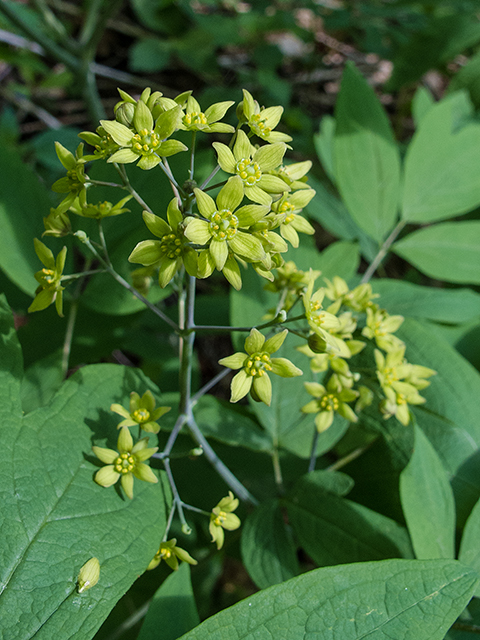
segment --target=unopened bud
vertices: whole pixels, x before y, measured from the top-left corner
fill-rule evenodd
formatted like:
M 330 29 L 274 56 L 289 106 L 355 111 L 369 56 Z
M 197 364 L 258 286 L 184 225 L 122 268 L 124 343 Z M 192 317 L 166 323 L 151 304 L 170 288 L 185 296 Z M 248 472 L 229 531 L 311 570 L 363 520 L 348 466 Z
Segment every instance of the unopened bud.
M 191 457 L 197 457 L 203 455 L 204 450 L 203 449 L 202 447 L 197 447 L 190 450 L 189 455 Z
M 325 340 L 321 337 L 315 333 L 314 333 L 309 336 L 308 341 L 308 345 L 311 350 L 315 353 L 325 353 L 327 349 L 327 344 Z
M 76 232 L 73 235 L 79 239 L 82 243 L 86 243 L 88 241 L 88 237 L 86 233 L 84 231 L 80 230 Z
M 77 588 L 79 594 L 91 588 L 96 585 L 99 579 L 100 567 L 99 560 L 95 557 L 93 557 L 85 563 L 80 570 L 77 581 L 78 586 Z
M 118 108 L 115 113 L 115 117 L 116 121 L 125 126 L 130 127 L 132 124 L 135 112 L 135 105 L 128 103 L 122 103 Z
M 184 523 L 181 529 L 183 534 L 184 533 L 186 535 L 190 535 L 192 532 L 192 530 L 190 526 L 186 523 Z

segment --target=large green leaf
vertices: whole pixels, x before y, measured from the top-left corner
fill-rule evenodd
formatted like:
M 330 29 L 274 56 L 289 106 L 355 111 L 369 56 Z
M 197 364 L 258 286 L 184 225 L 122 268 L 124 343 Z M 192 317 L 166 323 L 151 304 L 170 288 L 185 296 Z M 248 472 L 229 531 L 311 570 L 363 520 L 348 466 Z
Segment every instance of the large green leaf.
M 181 640 L 223 640 L 230 638 L 237 640 L 262 640 L 269 637 L 278 640 L 330 640 L 337 638 L 344 640 L 360 640 L 368 637 L 374 640 L 443 640 L 445 634 L 469 601 L 478 581 L 477 574 L 456 561 L 389 560 L 318 569 L 263 591 L 214 616 L 183 636 Z
M 480 284 L 480 221 L 462 221 L 460 222 L 447 222 L 424 228 L 412 233 L 393 245 L 392 250 L 411 263 L 421 271 L 433 278 L 450 282 L 473 284 Z
M 0 157 L 0 174 L 2 178 L 2 186 L 0 192 L 0 267 L 10 279 L 24 292 L 33 295 L 38 285 L 33 276 L 42 266 L 34 250 L 33 237 L 40 237 L 44 230 L 42 218 L 47 216 L 52 205 L 47 189 L 41 184 L 31 168 L 23 163 L 18 153 L 14 148 L 4 145 Z M 63 245 L 61 243 L 58 249 L 48 242 L 56 255 Z
M 400 185 L 400 161 L 399 154 L 388 119 L 373 90 L 353 65 L 347 64 L 344 73 L 335 113 L 336 119 L 335 145 L 334 150 L 335 171 L 338 187 L 347 207 L 356 223 L 374 239 L 381 242 L 395 224 L 398 210 Z
M 480 456 L 480 406 L 477 400 L 480 396 L 480 373 L 446 342 L 434 334 L 429 327 L 408 318 L 397 333 L 407 344 L 406 356 L 410 362 L 427 366 L 437 371 L 437 375 L 431 379 L 431 385 L 420 393 L 428 400 L 425 405 L 418 406 L 414 410 L 419 425 L 426 434 L 436 450 L 451 479 L 457 508 L 457 520 L 461 526 L 480 495 L 480 475 L 478 471 Z
M 242 559 L 249 574 L 259 588 L 263 589 L 275 584 L 283 582 L 299 574 L 299 565 L 296 553 L 296 547 L 293 541 L 290 529 L 286 524 L 278 501 L 274 500 L 260 505 L 247 519 L 243 526 L 241 542 Z
M 152 598 L 146 617 L 139 634 L 137 640 L 163 640 L 175 640 L 185 633 L 197 626 L 200 622 L 196 607 L 191 581 L 189 564 L 181 563 L 177 571 L 173 572 L 162 584 Z
M 480 499 L 473 509 L 466 523 L 461 542 L 459 554 L 459 560 L 467 566 L 474 568 L 480 575 Z M 480 598 L 480 590 L 478 587 L 474 595 Z
M 335 183 L 334 164 L 334 140 L 336 123 L 334 117 L 326 115 L 320 120 L 320 127 L 318 133 L 314 135 L 314 141 L 315 149 L 325 171 L 334 185 Z
M 480 316 L 480 294 L 468 288 L 456 289 L 449 289 L 423 286 L 400 280 L 386 279 L 379 279 L 372 282 L 373 291 L 380 294 L 379 304 L 391 314 L 395 314 L 446 323 L 464 323 L 468 321 L 478 320 Z
M 362 505 L 325 491 L 315 482 L 311 482 L 308 475 L 303 477 L 294 490 L 285 500 L 290 520 L 301 545 L 312 559 L 320 566 L 384 559 L 396 557 L 413 557 L 409 540 L 405 529 L 392 520 Z
M 35 410 L 22 418 L 20 399 L 21 356 L 8 309 L 2 301 L 0 320 L 2 339 L 0 359 L 0 435 L 2 443 L 0 534 L 2 541 L 0 548 L 0 615 L 4 640 L 49 639 L 53 638 L 85 640 L 92 637 L 115 603 L 145 569 L 158 547 L 165 525 L 165 495 L 163 484 L 153 485 L 136 481 L 134 501 L 126 500 L 113 488 L 106 489 L 93 482 L 93 474 L 98 468 L 98 462 L 91 453 L 92 443 L 115 446 L 117 437 L 116 420 L 108 408 L 112 402 L 127 402 L 128 391 L 145 389 L 146 381 L 139 373 L 119 366 L 97 365 L 82 368 L 62 386 L 48 406 Z M 82 565 L 93 556 L 100 560 L 100 579 L 96 586 L 80 595 L 77 591 L 77 577 Z
M 460 68 L 458 72 L 453 76 L 448 89 L 450 91 L 457 91 L 465 89 L 469 92 L 470 99 L 477 108 L 480 106 L 480 52 L 478 52 L 473 56 L 471 57 L 466 65 Z
M 415 448 L 409 463 L 402 473 L 400 479 L 400 492 L 403 510 L 416 555 L 418 559 L 455 558 L 455 507 L 453 493 L 444 468 L 435 450 L 419 427 L 415 425 Z
M 460 92 L 447 97 L 432 107 L 423 119 L 413 139 L 408 148 L 405 160 L 405 170 L 402 218 L 409 222 L 432 222 L 459 215 L 473 209 L 480 204 L 480 174 L 477 169 L 480 164 L 480 124 L 473 122 L 457 122 L 457 114 L 459 110 L 464 114 L 466 98 L 464 93 Z

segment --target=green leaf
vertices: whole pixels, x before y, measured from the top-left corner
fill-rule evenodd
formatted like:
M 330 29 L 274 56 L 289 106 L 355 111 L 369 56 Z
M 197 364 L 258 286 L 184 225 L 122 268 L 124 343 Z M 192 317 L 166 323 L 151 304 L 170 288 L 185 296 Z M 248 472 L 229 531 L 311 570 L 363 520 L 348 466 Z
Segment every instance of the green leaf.
M 335 112 L 336 120 L 335 147 L 334 151 L 335 171 L 338 187 L 347 207 L 356 223 L 375 240 L 381 242 L 395 224 L 397 216 L 400 185 L 400 161 L 399 154 L 388 119 L 373 90 L 351 63 L 346 65 Z
M 428 326 L 424 326 L 413 320 L 407 318 L 397 334 L 407 344 L 406 355 L 410 363 L 426 365 L 438 372 L 431 380 L 431 385 L 420 392 L 426 399 L 426 404 L 413 409 L 419 424 L 435 448 L 452 482 L 457 510 L 457 522 L 460 527 L 480 495 L 480 480 L 478 472 L 480 439 L 480 406 L 477 400 L 480 396 L 480 373 L 445 341 L 435 335 Z
M 139 634 L 137 640 L 158 640 L 161 635 L 161 640 L 175 640 L 198 625 L 200 621 L 197 611 L 191 581 L 189 563 L 180 563 L 178 570 L 168 576 L 153 596 L 146 617 Z
M 332 116 L 326 115 L 320 120 L 320 128 L 317 134 L 314 135 L 314 144 L 317 155 L 328 177 L 329 177 L 333 184 L 335 184 L 334 164 L 334 158 L 333 154 L 335 130 L 336 124 L 335 120 Z
M 478 108 L 480 105 L 480 52 L 478 52 L 473 56 L 472 56 L 466 65 L 460 68 L 458 72 L 453 76 L 448 88 L 449 92 L 459 91 L 465 88 L 468 92 L 473 104 Z
M 464 564 L 471 567 L 480 573 L 480 547 L 479 543 L 480 537 L 480 499 L 474 507 L 466 523 L 461 542 L 459 554 L 459 560 Z M 476 597 L 480 597 L 480 588 L 477 587 L 475 594 Z
M 254 595 L 208 619 L 195 629 L 183 636 L 181 640 L 223 640 L 230 638 L 249 640 L 268 638 L 279 640 L 330 640 L 335 637 L 344 640 L 360 640 L 367 637 L 377 640 L 401 639 L 406 640 L 443 640 L 445 634 L 469 601 L 477 583 L 477 574 L 456 561 L 391 560 L 317 569 Z
M 62 351 L 56 351 L 48 356 L 36 362 L 27 369 L 23 378 L 21 391 L 23 412 L 28 413 L 35 409 L 46 405 L 60 386 L 63 380 L 62 365 Z
M 275 584 L 283 582 L 299 574 L 299 565 L 296 554 L 296 549 L 290 529 L 286 524 L 278 501 L 274 500 L 260 505 L 246 520 L 242 529 L 241 547 L 242 559 L 249 574 L 259 588 L 263 589 Z
M 400 280 L 386 279 L 377 279 L 372 282 L 373 291 L 380 294 L 379 303 L 381 307 L 387 309 L 390 314 L 407 316 L 426 319 L 444 323 L 462 323 L 477 319 L 480 315 L 480 294 L 467 288 L 457 289 L 449 289 L 423 286 Z
M 1 339 L 0 348 L 0 435 L 2 443 L 0 535 L 2 540 L 0 552 L 0 613 L 4 638 L 47 640 L 52 638 L 84 640 L 93 636 L 116 602 L 144 570 L 158 547 L 165 525 L 166 500 L 162 483 L 155 485 L 136 482 L 134 501 L 126 500 L 113 488 L 105 489 L 93 482 L 93 474 L 99 466 L 91 453 L 91 443 L 115 445 L 117 420 L 107 410 L 113 401 L 127 402 L 129 390 L 145 387 L 145 381 L 141 374 L 120 366 L 96 365 L 83 367 L 61 387 L 49 406 L 34 410 L 22 419 L 20 399 L 21 354 L 13 327 L 13 320 L 2 300 L 0 318 Z M 98 584 L 81 594 L 77 593 L 77 578 L 81 568 L 92 556 L 100 560 L 100 578 Z
M 480 284 L 480 221 L 463 221 L 459 222 L 448 222 L 424 228 L 412 233 L 393 245 L 392 250 L 430 277 L 449 282 Z
M 245 407 L 234 406 L 209 395 L 203 395 L 194 408 L 195 418 L 204 435 L 233 446 L 240 446 L 257 451 L 272 451 L 271 437 L 259 427 L 257 422 L 246 412 Z
M 415 447 L 411 460 L 402 473 L 400 479 L 400 493 L 402 506 L 416 556 L 420 559 L 451 558 L 455 557 L 454 541 L 455 537 L 455 507 L 453 493 L 444 468 L 435 450 L 420 428 L 416 424 L 415 429 Z
M 348 281 L 356 274 L 360 261 L 360 257 L 358 244 L 350 242 L 343 242 L 339 241 L 331 244 L 320 254 L 320 259 L 318 262 L 318 267 L 322 273 L 322 277 L 332 279 L 336 274 Z
M 44 230 L 42 222 L 42 213 L 46 218 L 52 205 L 48 192 L 28 165 L 23 163 L 16 149 L 3 145 L 0 157 L 0 173 L 2 177 L 2 186 L 0 194 L 0 267 L 10 279 L 23 291 L 33 296 L 38 285 L 33 276 L 42 266 L 34 250 L 33 237 L 40 238 Z
M 407 531 L 394 521 L 357 503 L 327 492 L 316 482 L 311 482 L 308 474 L 300 480 L 295 489 L 285 500 L 290 520 L 301 545 L 312 559 L 320 566 L 324 566 L 369 560 L 377 560 L 395 557 L 413 557 Z
M 423 119 L 406 152 L 402 218 L 409 222 L 432 222 L 459 215 L 473 209 L 480 204 L 480 175 L 477 168 L 480 164 L 480 124 L 473 122 L 465 122 L 466 96 L 462 91 L 448 97 L 431 107 Z M 463 121 L 457 122 L 459 109 L 463 117 Z
M 412 113 L 416 128 L 418 128 L 424 117 L 435 103 L 435 101 L 430 91 L 426 88 L 420 85 L 415 92 L 412 102 Z

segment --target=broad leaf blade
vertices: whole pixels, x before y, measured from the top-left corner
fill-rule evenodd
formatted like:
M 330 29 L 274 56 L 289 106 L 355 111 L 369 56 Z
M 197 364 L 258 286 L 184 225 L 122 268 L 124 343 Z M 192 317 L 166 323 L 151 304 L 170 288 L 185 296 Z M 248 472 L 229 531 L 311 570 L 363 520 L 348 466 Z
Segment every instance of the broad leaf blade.
M 408 537 L 405 529 L 392 520 L 357 503 L 324 491 L 317 483 L 311 482 L 308 475 L 303 477 L 292 494 L 285 501 L 290 519 L 301 545 L 312 559 L 320 566 L 384 559 L 398 557 L 413 557 Z
M 396 253 L 411 263 L 421 271 L 433 278 L 453 282 L 472 284 L 480 284 L 480 221 L 462 221 L 460 222 L 448 222 L 424 228 L 410 234 L 395 244 L 391 249 Z
M 381 242 L 395 224 L 398 209 L 400 186 L 400 163 L 399 154 L 388 119 L 373 91 L 353 65 L 347 64 L 344 73 L 335 113 L 336 117 L 335 147 L 334 149 L 335 173 L 339 190 L 355 222 L 374 239 Z
M 402 218 L 409 222 L 431 222 L 462 214 L 473 209 L 480 204 L 480 176 L 478 169 L 480 162 L 480 124 L 471 122 L 466 124 L 456 121 L 459 113 L 465 114 L 465 93 L 456 93 L 446 98 L 432 107 L 422 120 L 418 130 L 408 148 L 405 160 L 405 170 Z
M 10 365 L 12 372 L 0 369 L 0 396 L 6 391 L 11 397 L 0 405 L 0 435 L 2 443 L 0 535 L 2 539 L 0 613 L 4 638 L 17 640 L 63 638 L 85 640 L 93 635 L 116 602 L 145 569 L 156 550 L 165 525 L 165 496 L 162 482 L 156 485 L 136 482 L 134 501 L 124 499 L 114 488 L 105 489 L 92 481 L 98 463 L 91 453 L 92 442 L 114 446 L 117 434 L 115 417 L 107 410 L 112 402 L 126 402 L 130 390 L 143 388 L 147 381 L 138 373 L 119 366 L 97 365 L 82 368 L 61 387 L 49 406 L 31 412 L 21 420 L 19 374 L 20 350 L 4 305 L 1 316 L 3 343 L 0 347 L 0 362 Z M 81 594 L 77 592 L 78 573 L 85 562 L 95 556 L 100 560 L 100 580 L 95 587 Z
M 344 640 L 390 640 L 400 638 L 404 640 L 443 640 L 445 634 L 470 600 L 478 580 L 476 573 L 455 561 L 390 560 L 318 569 L 267 589 L 212 617 L 184 636 L 180 640 L 223 640 L 230 638 L 245 640 L 272 638 L 279 640 L 330 640 L 337 638 Z
M 175 640 L 198 625 L 200 621 L 195 603 L 190 574 L 190 566 L 186 563 L 181 563 L 177 571 L 173 572 L 162 584 L 156 592 L 151 601 L 146 617 L 139 634 L 137 640 L 163 640 Z
M 415 447 L 411 460 L 402 473 L 400 479 L 400 492 L 403 510 L 416 555 L 418 559 L 455 558 L 455 509 L 453 493 L 443 466 L 435 450 L 419 427 L 415 425 Z
M 260 589 L 288 580 L 299 573 L 299 566 L 296 554 L 296 548 L 293 542 L 291 533 L 284 520 L 279 503 L 275 500 L 260 505 L 247 519 L 243 526 L 241 542 L 242 558 L 248 573 Z
M 473 509 L 466 523 L 461 542 L 459 556 L 459 560 L 464 564 L 473 568 L 480 574 L 480 499 Z M 480 587 L 475 592 L 476 597 L 480 597 Z

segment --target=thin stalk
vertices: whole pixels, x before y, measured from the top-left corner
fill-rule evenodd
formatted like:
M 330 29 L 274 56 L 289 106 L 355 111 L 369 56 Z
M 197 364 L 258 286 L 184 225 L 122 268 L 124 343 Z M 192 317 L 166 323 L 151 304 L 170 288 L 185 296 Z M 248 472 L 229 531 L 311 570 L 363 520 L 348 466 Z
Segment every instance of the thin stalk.
M 214 468 L 236 495 L 242 500 L 255 505 L 259 504 L 256 499 L 226 466 L 219 458 L 210 445 L 191 415 L 188 420 L 187 425 L 193 438 L 204 450 L 204 454 Z
M 224 186 L 227 182 L 227 180 L 225 180 L 223 181 L 210 186 L 205 187 L 203 190 L 206 192 L 213 189 Z
M 193 181 L 194 174 L 195 152 L 196 135 L 196 131 L 192 131 L 192 138 L 190 154 L 190 160 L 189 179 Z
M 283 479 L 281 469 L 278 447 L 276 445 L 272 454 L 272 459 L 274 471 L 274 476 L 276 485 L 278 490 L 281 495 L 284 493 Z
M 65 379 L 68 371 L 68 368 L 74 329 L 77 316 L 80 296 L 85 277 L 92 272 L 88 271 L 91 262 L 89 259 L 86 264 L 88 270 L 80 274 L 74 274 L 79 278 L 73 294 L 68 319 L 62 351 L 62 378 Z
M 178 417 L 173 429 L 170 435 L 166 445 L 162 453 L 162 457 L 168 457 L 183 426 L 187 420 L 187 416 L 182 413 Z
M 399 222 L 385 241 L 379 251 L 372 262 L 367 269 L 362 278 L 361 283 L 367 283 L 371 278 L 379 266 L 381 262 L 386 255 L 390 247 L 406 224 L 406 222 L 401 220 Z
M 191 406 L 193 407 L 203 395 L 204 395 L 219 382 L 231 372 L 231 369 L 225 368 L 215 376 L 198 391 L 192 396 L 191 401 Z
M 104 267 L 107 272 L 122 286 L 132 293 L 135 297 L 141 301 L 154 313 L 170 326 L 171 326 L 174 331 L 178 333 L 179 329 L 176 323 L 167 316 L 159 309 L 149 301 L 132 286 L 109 265 L 98 252 L 88 238 L 84 238 L 82 241 L 90 250 L 96 258 Z
M 193 357 L 193 348 L 195 337 L 195 332 L 190 330 L 194 327 L 194 317 L 195 295 L 196 281 L 195 277 L 187 276 L 187 284 L 184 298 L 180 301 L 185 305 L 184 309 L 180 305 L 180 309 L 184 318 L 180 318 L 180 330 L 184 332 L 190 332 L 181 336 L 181 360 L 179 385 L 180 391 L 180 402 L 179 411 L 188 416 L 190 409 L 192 365 Z
M 123 164 L 113 163 L 122 180 L 124 187 L 133 197 L 140 205 L 144 209 L 148 211 L 149 213 L 153 213 L 152 209 L 148 205 L 132 186 L 127 175 L 125 167 Z
M 95 180 L 89 178 L 86 184 L 90 184 L 96 186 L 101 186 L 114 187 L 123 189 L 127 188 L 123 185 L 116 183 L 103 181 Z
M 172 492 L 174 500 L 174 503 L 178 512 L 179 518 L 182 525 L 182 531 L 187 534 L 187 530 L 191 530 L 186 520 L 183 509 L 183 503 L 178 492 L 171 470 L 170 465 L 170 460 L 166 457 L 163 462 L 167 476 Z
M 354 450 L 345 456 L 341 458 L 334 463 L 327 467 L 327 471 L 336 471 L 342 468 L 351 462 L 356 459 L 366 451 L 371 445 L 375 441 L 371 441 L 373 442 L 363 447 L 360 447 Z
M 210 175 L 206 178 L 202 184 L 201 183 L 200 189 L 203 190 L 207 187 L 209 183 L 215 176 L 220 170 L 220 165 L 217 165 Z
M 249 332 L 253 327 L 235 327 L 215 325 L 196 325 L 192 328 L 197 332 L 206 332 L 210 331 L 219 332 L 231 332 L 235 331 L 242 332 Z M 273 326 L 277 325 L 277 326 L 296 321 L 306 318 L 304 313 L 299 315 L 292 318 L 288 318 L 281 323 L 274 319 L 260 325 L 256 325 L 255 329 L 261 330 Z
M 175 501 L 172 505 L 167 521 L 164 536 L 162 540 L 162 542 L 163 542 L 167 541 L 168 535 L 173 519 L 176 509 L 176 505 Z
M 99 236 L 105 259 L 108 265 L 111 267 L 112 265 L 109 255 L 103 230 L 102 222 L 101 219 L 97 219 Z
M 183 505 L 184 509 L 189 510 L 196 513 L 210 517 L 211 513 L 199 508 L 192 505 L 186 504 L 188 503 L 183 503 Z
M 95 275 L 101 273 L 105 273 L 105 269 L 98 269 L 94 270 L 91 270 L 69 275 L 67 276 L 62 276 L 61 278 L 61 282 L 63 282 L 73 280 L 80 278 L 83 278 L 88 276 Z
M 317 445 L 319 436 L 319 432 L 315 428 L 312 444 L 310 459 L 308 469 L 308 473 L 312 473 L 315 469 L 317 457 L 316 454 Z

